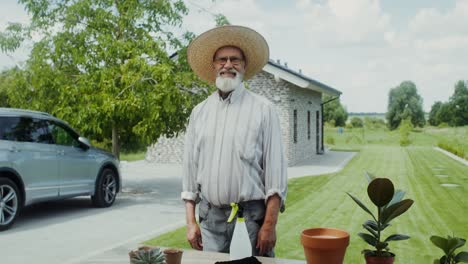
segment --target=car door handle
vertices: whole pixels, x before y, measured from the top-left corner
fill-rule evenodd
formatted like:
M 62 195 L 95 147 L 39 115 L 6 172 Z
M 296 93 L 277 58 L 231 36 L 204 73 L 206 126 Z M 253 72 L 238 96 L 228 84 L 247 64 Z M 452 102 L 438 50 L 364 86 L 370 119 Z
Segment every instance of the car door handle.
M 14 153 L 19 152 L 20 152 L 20 150 L 13 146 L 11 147 L 10 147 L 9 151 Z
M 57 151 L 57 154 L 60 155 L 64 155 L 65 153 L 65 151 L 64 150 L 61 150 Z

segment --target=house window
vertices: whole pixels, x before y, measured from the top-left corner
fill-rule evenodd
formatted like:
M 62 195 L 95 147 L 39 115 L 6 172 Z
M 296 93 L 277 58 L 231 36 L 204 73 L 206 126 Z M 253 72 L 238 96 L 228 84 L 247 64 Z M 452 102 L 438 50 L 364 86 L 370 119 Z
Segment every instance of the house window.
M 307 114 L 307 135 L 309 141 L 311 137 L 311 118 L 310 111 L 308 111 Z
M 294 116 L 294 122 L 293 133 L 293 137 L 294 143 L 297 143 L 297 110 L 294 110 L 293 114 Z

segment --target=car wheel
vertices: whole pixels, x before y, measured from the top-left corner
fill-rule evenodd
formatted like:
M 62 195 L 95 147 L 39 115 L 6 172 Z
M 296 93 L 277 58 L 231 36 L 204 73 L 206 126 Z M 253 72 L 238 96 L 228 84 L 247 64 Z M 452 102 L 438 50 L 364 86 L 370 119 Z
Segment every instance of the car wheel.
M 19 191 L 15 183 L 9 179 L 5 178 L 0 178 L 0 231 L 6 230 L 11 227 L 15 220 L 18 214 L 20 205 Z
M 99 207 L 107 207 L 111 206 L 114 202 L 116 197 L 117 191 L 117 175 L 113 170 L 109 169 L 104 169 L 99 176 L 96 184 L 96 188 L 95 193 L 91 198 L 94 206 Z

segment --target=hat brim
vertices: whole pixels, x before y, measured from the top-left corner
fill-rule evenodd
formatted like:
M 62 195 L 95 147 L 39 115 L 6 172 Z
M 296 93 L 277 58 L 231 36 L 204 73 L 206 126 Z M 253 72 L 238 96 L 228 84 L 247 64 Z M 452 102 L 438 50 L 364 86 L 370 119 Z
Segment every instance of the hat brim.
M 243 51 L 246 61 L 244 80 L 250 79 L 263 68 L 268 61 L 269 57 L 269 47 L 264 37 L 257 32 L 247 27 L 229 25 L 215 28 L 205 32 L 193 40 L 190 44 L 187 50 L 187 56 L 188 62 L 195 74 L 199 76 L 201 79 L 210 83 L 214 83 L 216 78 L 213 68 L 213 56 L 218 49 L 225 46 L 233 46 L 237 47 Z

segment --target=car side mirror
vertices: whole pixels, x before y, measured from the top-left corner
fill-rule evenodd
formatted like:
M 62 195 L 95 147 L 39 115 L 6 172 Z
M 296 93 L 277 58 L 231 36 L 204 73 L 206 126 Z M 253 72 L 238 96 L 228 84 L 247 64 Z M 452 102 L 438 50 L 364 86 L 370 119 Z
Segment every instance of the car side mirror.
M 88 150 L 92 146 L 90 142 L 87 138 L 81 137 L 79 137 L 78 140 L 80 144 L 80 145 L 84 150 Z

